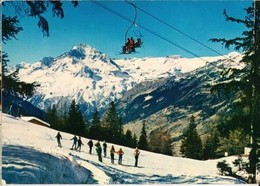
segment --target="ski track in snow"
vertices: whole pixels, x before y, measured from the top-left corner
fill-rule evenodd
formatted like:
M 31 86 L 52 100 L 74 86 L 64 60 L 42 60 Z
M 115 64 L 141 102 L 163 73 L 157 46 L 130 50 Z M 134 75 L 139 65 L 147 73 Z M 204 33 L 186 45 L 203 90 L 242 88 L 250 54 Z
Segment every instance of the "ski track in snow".
M 2 114 L 2 141 L 3 145 L 2 168 L 2 172 L 3 182 L 16 184 L 20 183 L 25 184 L 29 183 L 34 184 L 40 183 L 71 184 L 85 183 L 92 184 L 182 184 L 202 184 L 206 183 L 213 184 L 242 184 L 243 182 L 231 177 L 220 176 L 216 167 L 218 160 L 201 161 L 184 158 L 166 156 L 141 150 L 138 167 L 134 167 L 134 149 L 123 147 L 118 145 L 113 145 L 117 151 L 121 147 L 125 153 L 123 157 L 123 165 L 117 165 L 117 154 L 115 157 L 115 164 L 110 163 L 110 157 L 103 157 L 103 162 L 98 162 L 98 158 L 95 152 L 90 156 L 87 145 L 88 139 L 82 138 L 84 144 L 81 153 L 70 149 L 73 135 L 61 132 L 62 138 L 62 148 L 57 147 L 57 143 L 55 138 L 57 131 L 46 127 L 40 126 L 20 120 L 8 115 Z M 236 157 L 227 157 L 226 160 L 231 163 Z M 108 143 L 107 153 L 112 144 Z

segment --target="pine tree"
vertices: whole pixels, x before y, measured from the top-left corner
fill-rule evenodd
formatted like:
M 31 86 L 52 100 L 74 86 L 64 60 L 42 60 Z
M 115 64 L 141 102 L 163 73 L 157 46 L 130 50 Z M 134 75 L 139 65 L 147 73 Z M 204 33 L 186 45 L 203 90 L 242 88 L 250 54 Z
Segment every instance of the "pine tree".
M 60 129 L 58 130 L 62 129 L 60 127 L 60 122 L 61 122 L 57 114 L 57 111 L 55 106 L 54 104 L 51 108 L 51 106 L 47 109 L 46 118 L 47 122 L 50 123 L 51 127 L 51 128 L 56 129 Z
M 92 126 L 100 126 L 101 124 L 100 117 L 99 113 L 97 109 L 95 109 L 95 111 L 93 115 L 92 124 Z
M 181 152 L 185 157 L 190 158 L 197 159 L 201 159 L 202 154 L 202 143 L 200 138 L 198 134 L 196 129 L 195 118 L 196 117 L 192 116 L 188 127 L 186 131 L 184 132 L 183 137 L 184 137 L 182 141 L 181 142 Z
M 148 146 L 147 137 L 145 126 L 145 122 L 143 121 L 141 133 L 138 144 L 139 149 L 146 150 L 147 150 Z
M 113 142 L 118 144 L 121 142 L 122 138 L 122 121 L 120 117 L 118 116 L 114 102 L 112 101 L 110 104 L 108 109 L 106 113 L 104 115 L 103 124 L 102 128 L 103 126 L 105 134 L 104 137 L 105 137 L 107 141 Z
M 3 91 L 15 96 L 19 96 L 19 97 L 28 99 L 29 98 L 33 95 L 36 89 L 36 88 L 40 85 L 35 82 L 31 83 L 28 83 L 20 81 L 18 76 L 19 70 L 17 70 L 7 75 L 4 73 L 5 71 L 5 67 L 3 67 L 3 73 L 2 79 L 3 83 Z M 5 61 L 9 61 L 4 57 L 3 55 L 3 60 Z
M 91 128 L 90 126 L 89 136 L 94 139 L 101 140 L 103 139 L 103 130 L 102 130 L 100 118 L 98 110 L 96 109 L 93 115 L 92 122 Z
M 217 120 L 216 121 L 218 125 L 217 126 L 219 132 L 221 137 L 226 137 L 229 135 L 230 131 L 233 131 L 237 129 L 242 129 L 246 132 L 244 133 L 250 134 L 251 128 L 250 130 L 250 125 L 248 125 L 246 124 L 250 123 L 249 108 L 248 107 L 246 108 L 240 104 L 236 103 L 233 103 L 232 106 L 233 108 L 228 115 L 226 113 L 219 113 L 218 116 L 219 116 Z
M 171 137 L 170 132 L 166 132 L 164 135 L 163 140 L 161 153 L 163 154 L 170 155 L 170 156 L 173 155 L 173 151 L 172 151 L 173 149 Z
M 204 160 L 216 158 L 217 154 L 216 153 L 219 143 L 219 139 L 220 135 L 217 129 L 218 128 L 210 127 L 210 129 L 208 131 L 209 134 L 208 135 L 206 138 L 203 148 L 203 150 L 202 155 Z
M 16 36 L 19 32 L 23 30 L 23 28 L 18 24 L 20 23 L 17 16 L 12 17 L 8 16 L 5 16 L 3 13 L 2 18 L 2 40 L 5 45 L 6 41 L 11 40 L 13 38 L 17 39 Z
M 254 181 L 255 179 L 256 165 L 259 161 L 259 157 L 257 155 L 257 149 L 259 149 L 260 127 L 260 85 L 259 81 L 260 77 L 260 2 L 255 0 L 254 1 L 251 6 L 245 9 L 247 14 L 244 19 L 239 19 L 229 16 L 224 9 L 224 13 L 226 20 L 244 25 L 248 29 L 242 33 L 242 37 L 240 36 L 233 39 L 212 39 L 213 42 L 220 42 L 227 48 L 232 47 L 236 50 L 241 50 L 245 53 L 241 61 L 241 62 L 245 64 L 244 68 L 240 70 L 239 69 L 229 70 L 230 72 L 225 74 L 227 77 L 229 73 L 231 81 L 228 83 L 224 83 L 220 84 L 215 88 L 222 88 L 229 89 L 229 93 L 233 90 L 237 90 L 241 92 L 240 102 L 246 107 L 250 109 L 249 113 L 250 117 L 250 122 L 244 124 L 251 126 L 249 127 L 253 130 L 251 131 L 252 143 L 251 145 L 252 149 L 249 158 L 250 169 L 250 173 L 254 174 Z
M 224 154 L 224 152 L 228 152 L 229 155 L 238 155 L 243 153 L 244 151 L 244 147 L 248 144 L 249 138 L 249 136 L 245 134 L 243 129 L 237 129 L 233 131 L 230 131 L 229 136 L 225 137 L 220 137 L 219 143 L 218 152 Z
M 158 153 L 161 153 L 162 142 L 162 138 L 163 132 L 160 128 L 159 131 L 153 131 L 153 132 L 150 136 L 149 143 L 148 143 L 149 145 L 148 146 L 150 151 Z
M 241 171 L 243 166 L 244 163 L 245 165 L 245 162 L 243 162 L 243 159 L 241 155 L 239 155 L 237 159 L 236 159 L 232 162 L 234 166 L 238 167 L 238 171 Z
M 123 118 L 119 117 L 118 126 L 117 127 L 116 136 L 115 134 L 117 141 L 118 139 L 118 144 L 123 145 L 124 145 L 124 139 L 123 128 L 123 124 L 122 119 Z
M 9 8 L 13 7 L 15 10 L 19 10 L 20 11 L 15 11 L 15 13 L 22 14 L 24 18 L 25 16 L 30 17 L 34 17 L 38 19 L 38 24 L 37 22 L 38 27 L 42 30 L 43 36 L 49 36 L 49 25 L 47 19 L 43 16 L 45 16 L 47 11 L 50 10 L 52 11 L 53 17 L 64 18 L 63 3 L 60 1 L 55 1 L 47 0 L 45 1 L 35 1 L 13 2 L 9 2 L 7 1 L 2 3 L 3 7 L 8 6 Z M 6 16 L 3 11 L 2 20 L 2 38 L 3 42 L 4 42 L 13 38 L 16 38 L 16 36 L 19 32 L 23 30 L 23 28 L 19 25 L 19 21 L 17 16 L 12 17 L 10 16 Z M 78 0 L 72 1 L 74 7 L 78 6 L 78 1 L 76 1 Z
M 84 119 L 83 115 L 82 115 L 78 105 L 76 103 L 74 99 L 71 104 L 71 106 L 69 111 L 68 118 L 67 123 L 68 121 L 67 127 L 68 125 L 68 131 L 76 135 L 85 136 L 86 134 L 87 127 L 85 122 Z
M 124 144 L 125 146 L 134 148 L 135 147 L 134 144 L 131 130 L 127 129 L 126 134 L 125 132 L 125 137 Z
M 134 134 L 133 139 L 133 148 L 137 147 L 138 146 L 138 142 L 136 134 Z

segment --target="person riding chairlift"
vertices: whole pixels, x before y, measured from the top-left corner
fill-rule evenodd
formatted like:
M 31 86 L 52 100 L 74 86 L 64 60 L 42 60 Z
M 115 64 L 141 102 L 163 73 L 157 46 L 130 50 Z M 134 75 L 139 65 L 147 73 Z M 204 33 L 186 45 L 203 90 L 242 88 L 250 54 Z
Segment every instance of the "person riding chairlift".
M 123 46 L 123 53 L 126 54 L 124 53 L 128 52 L 128 47 L 130 43 L 130 38 L 128 38 L 126 44 L 125 42 L 125 46 Z
M 128 44 L 127 46 L 126 44 L 126 50 L 127 52 L 131 52 L 134 51 L 134 44 L 135 42 L 132 36 L 130 39 L 128 38 L 129 43 Z
M 128 53 L 135 52 L 135 47 L 140 47 L 141 45 L 141 40 L 142 39 L 138 38 L 136 44 L 135 42 L 133 38 L 133 37 L 129 38 L 128 38 L 127 42 L 126 42 L 124 47 L 123 48 L 123 53 L 127 53 L 128 51 Z
M 141 45 L 141 40 L 142 39 L 138 38 L 136 44 L 135 42 L 134 47 L 140 47 Z

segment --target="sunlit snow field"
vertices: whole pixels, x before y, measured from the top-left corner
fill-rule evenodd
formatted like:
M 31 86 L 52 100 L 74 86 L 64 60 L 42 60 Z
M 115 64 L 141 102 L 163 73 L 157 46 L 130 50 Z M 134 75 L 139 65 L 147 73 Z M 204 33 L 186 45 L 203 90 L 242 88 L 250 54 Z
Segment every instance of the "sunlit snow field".
M 117 160 L 118 156 L 116 155 L 115 164 L 111 164 L 110 157 L 103 158 L 103 163 L 99 162 L 94 148 L 94 153 L 90 156 L 87 144 L 89 139 L 81 138 L 84 145 L 81 152 L 78 152 L 70 150 L 73 135 L 61 132 L 62 138 L 62 149 L 57 146 L 56 137 L 57 131 L 46 127 L 26 122 L 3 113 L 2 118 L 2 141 L 3 145 L 2 152 L 2 182 L 8 184 L 36 184 L 41 183 L 48 184 L 52 183 L 57 184 L 114 184 L 201 184 L 207 183 L 210 184 L 241 184 L 245 183 L 232 177 L 220 176 L 216 167 L 218 160 L 199 161 L 185 158 L 166 156 L 141 150 L 138 167 L 134 167 L 134 149 L 114 145 L 117 151 L 121 147 L 125 153 L 123 157 L 123 165 L 118 165 Z M 226 157 L 227 162 L 231 164 L 236 157 Z M 108 143 L 108 150 L 112 144 Z

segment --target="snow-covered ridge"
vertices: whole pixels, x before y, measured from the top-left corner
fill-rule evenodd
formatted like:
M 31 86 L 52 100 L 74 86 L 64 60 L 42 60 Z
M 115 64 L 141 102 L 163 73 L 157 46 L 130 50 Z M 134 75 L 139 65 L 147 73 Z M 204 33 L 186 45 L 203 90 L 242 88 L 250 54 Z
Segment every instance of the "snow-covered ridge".
M 125 153 L 123 157 L 123 165 L 118 165 L 117 160 L 118 156 L 115 154 L 115 164 L 111 164 L 110 157 L 103 158 L 103 162 L 98 162 L 98 158 L 95 151 L 91 156 L 86 142 L 90 139 L 82 138 L 83 145 L 81 153 L 70 150 L 72 143 L 71 139 L 74 135 L 61 132 L 62 138 L 61 143 L 63 148 L 57 147 L 56 137 L 58 131 L 45 127 L 37 125 L 3 114 L 2 121 L 2 145 L 3 149 L 2 162 L 2 177 L 7 184 L 74 184 L 89 184 L 93 183 L 98 184 L 206 184 L 235 184 L 243 182 L 231 177 L 220 176 L 216 167 L 218 160 L 214 160 L 202 161 L 162 155 L 141 150 L 139 159 L 138 168 L 134 167 L 134 149 L 122 146 L 114 145 L 116 151 L 122 148 Z M 230 163 L 237 157 L 226 157 L 227 162 Z M 108 150 L 112 144 L 108 143 Z
M 37 93 L 29 101 L 41 109 L 45 109 L 52 104 L 64 104 L 74 99 L 80 104 L 87 116 L 91 112 L 96 108 L 100 109 L 105 108 L 108 103 L 116 99 L 121 98 L 123 94 L 135 86 L 135 85 L 144 81 L 175 76 L 192 71 L 198 68 L 205 66 L 206 62 L 213 62 L 219 60 L 225 60 L 224 56 L 210 57 L 202 57 L 203 61 L 199 58 L 186 58 L 179 56 L 170 56 L 164 57 L 148 58 L 112 59 L 107 55 L 88 45 L 84 44 L 80 44 L 73 47 L 70 51 L 63 54 L 56 58 L 46 57 L 40 61 L 33 64 L 22 63 L 14 67 L 20 69 L 19 74 L 21 81 L 32 82 L 37 81 L 41 86 L 37 89 Z M 240 53 L 232 53 L 229 58 L 235 58 L 235 61 L 239 61 Z
M 80 45 L 73 46 L 71 50 L 60 56 L 61 58 L 67 55 L 68 56 L 76 58 L 80 60 L 83 59 L 87 58 L 90 59 L 101 60 L 105 62 L 111 62 L 111 60 L 109 56 L 90 46 L 85 44 L 78 44 Z

